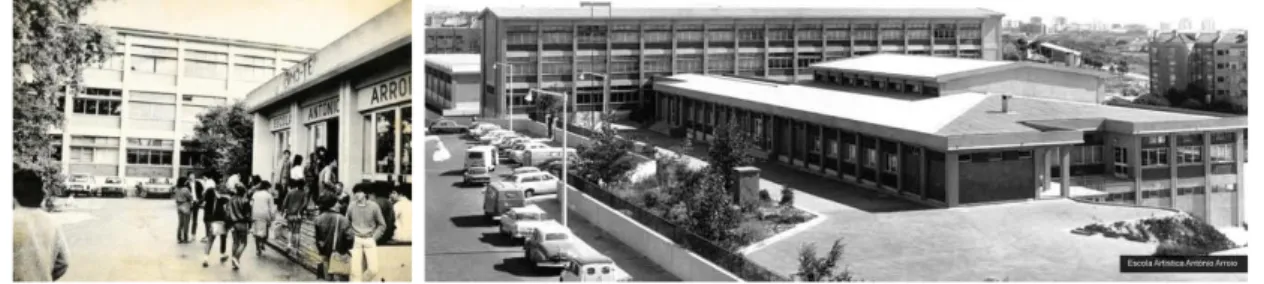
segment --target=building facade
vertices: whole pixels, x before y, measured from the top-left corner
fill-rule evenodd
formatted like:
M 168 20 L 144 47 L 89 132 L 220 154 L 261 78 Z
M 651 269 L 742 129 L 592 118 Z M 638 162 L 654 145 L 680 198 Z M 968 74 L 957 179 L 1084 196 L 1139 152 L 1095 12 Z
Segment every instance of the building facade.
M 251 91 L 245 101 L 248 111 L 254 116 L 253 173 L 269 179 L 277 179 L 284 159 L 283 152 L 288 150 L 293 155 L 302 155 L 310 162 L 310 154 L 320 148 L 327 149 L 329 157 L 338 159 L 338 180 L 349 187 L 367 181 L 388 181 L 412 183 L 412 132 L 411 81 L 412 1 L 404 0 L 379 14 L 284 72 Z
M 477 28 L 461 27 L 429 27 L 425 29 L 426 45 L 425 54 L 471 54 L 481 52 L 481 29 Z
M 474 116 L 479 114 L 479 95 L 480 89 L 479 78 L 480 54 L 427 54 L 425 58 L 426 96 L 425 103 L 427 108 L 445 116 Z
M 117 176 L 132 184 L 152 178 L 173 178 L 198 169 L 194 167 L 204 152 L 191 142 L 198 115 L 213 107 L 229 104 L 243 98 L 247 92 L 288 67 L 297 63 L 314 50 L 300 47 L 119 27 L 110 27 L 117 36 L 116 53 L 103 63 L 85 68 L 83 74 L 83 85 L 74 93 L 66 96 L 63 103 L 65 122 L 63 129 L 56 129 L 51 133 L 60 137 L 62 171 L 69 174 L 86 174 L 99 177 Z
M 1001 60 L 1000 27 L 1003 14 L 983 9 L 839 9 L 829 8 L 761 9 L 722 8 L 664 9 L 587 7 L 583 8 L 491 8 L 484 11 L 482 66 L 482 112 L 484 116 L 504 116 L 512 103 L 515 114 L 530 107 L 524 98 L 531 87 L 573 93 L 580 111 L 597 110 L 603 105 L 603 86 L 600 78 L 581 79 L 580 74 L 587 72 L 609 74 L 611 108 L 616 109 L 635 108 L 654 101 L 645 92 L 652 77 L 687 73 L 751 75 L 786 81 L 811 79 L 807 66 L 817 62 L 875 53 L 894 53 Z M 515 74 L 509 79 L 493 67 L 497 63 L 512 64 Z M 511 99 L 504 99 L 508 88 Z
M 1217 32 L 1213 33 L 1191 33 L 1173 31 L 1164 34 L 1155 33 L 1149 45 L 1151 93 L 1163 94 L 1169 90 L 1186 91 L 1190 87 L 1202 86 L 1208 96 L 1198 99 L 1205 103 L 1211 102 L 1219 98 L 1230 97 L 1245 97 L 1247 93 L 1247 40 L 1245 34 Z
M 727 76 L 691 74 L 676 75 L 653 83 L 659 109 L 655 119 L 669 127 L 655 130 L 708 142 L 716 126 L 733 122 L 756 137 L 757 155 L 808 172 L 926 204 L 942 207 L 1053 198 L 1073 198 L 1082 200 L 1180 209 L 1218 226 L 1243 224 L 1242 160 L 1245 117 L 1217 117 L 1126 108 L 996 92 L 943 92 L 951 83 L 914 78 L 929 74 L 966 80 L 987 78 L 1036 66 L 1022 66 L 999 70 L 994 66 L 966 63 L 932 70 L 903 70 L 876 65 L 866 68 L 838 68 L 824 64 L 815 65 L 816 78 L 812 82 L 792 84 Z M 1009 91 L 1021 92 L 1025 84 L 1060 86 L 1074 82 L 1046 81 L 1047 76 L 1032 76 L 1010 86 Z M 1075 73 L 1064 68 L 1040 70 Z M 917 113 L 915 120 L 906 113 Z

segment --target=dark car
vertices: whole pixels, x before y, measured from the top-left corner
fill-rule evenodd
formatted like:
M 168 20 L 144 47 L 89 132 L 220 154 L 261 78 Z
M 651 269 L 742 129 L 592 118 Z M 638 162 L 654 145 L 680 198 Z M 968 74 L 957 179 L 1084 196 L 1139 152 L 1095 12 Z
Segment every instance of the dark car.
M 429 124 L 428 129 L 431 133 L 439 134 L 444 133 L 462 133 L 468 130 L 465 126 L 460 125 L 456 122 L 451 120 L 443 119 Z

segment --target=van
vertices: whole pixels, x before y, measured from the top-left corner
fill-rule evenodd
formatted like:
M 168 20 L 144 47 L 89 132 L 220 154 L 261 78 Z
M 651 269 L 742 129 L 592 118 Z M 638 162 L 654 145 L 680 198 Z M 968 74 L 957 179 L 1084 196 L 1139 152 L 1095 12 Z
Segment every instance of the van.
M 561 272 L 560 282 L 629 282 L 633 280 L 631 276 L 623 270 L 610 258 L 592 248 L 586 244 L 581 243 L 575 245 L 565 258 L 569 260 L 562 273 Z
M 553 160 L 560 160 L 563 156 L 563 148 L 559 147 L 550 147 L 546 148 L 542 148 L 525 150 L 520 161 L 522 166 L 538 166 L 546 162 Z M 575 148 L 566 148 L 565 152 L 567 152 L 571 159 L 577 159 L 578 155 Z
M 499 153 L 491 146 L 479 145 L 481 146 L 474 146 L 467 149 L 467 155 L 465 163 L 465 168 L 478 167 L 486 167 L 490 172 L 494 172 L 496 167 L 499 163 Z
M 526 201 L 523 191 L 511 184 L 507 184 L 502 182 L 490 182 L 484 189 L 483 193 L 484 197 L 483 211 L 486 217 L 494 221 L 502 215 L 511 209 L 526 206 Z

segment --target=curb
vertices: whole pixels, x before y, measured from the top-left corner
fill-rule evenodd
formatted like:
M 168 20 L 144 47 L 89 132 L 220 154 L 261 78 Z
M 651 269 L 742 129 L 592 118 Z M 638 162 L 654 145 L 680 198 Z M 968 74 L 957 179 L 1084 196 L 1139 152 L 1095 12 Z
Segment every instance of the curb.
M 746 256 L 758 250 L 804 231 L 823 222 L 827 217 L 821 213 L 795 206 L 795 208 L 815 215 L 817 217 L 812 220 L 798 225 L 771 237 L 739 249 L 736 253 Z

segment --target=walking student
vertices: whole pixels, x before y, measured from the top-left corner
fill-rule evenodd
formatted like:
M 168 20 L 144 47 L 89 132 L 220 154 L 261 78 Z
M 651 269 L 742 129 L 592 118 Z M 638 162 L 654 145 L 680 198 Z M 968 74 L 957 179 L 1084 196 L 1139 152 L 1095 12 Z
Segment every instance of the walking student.
M 288 149 L 283 151 L 280 163 L 281 167 L 276 171 L 276 175 L 273 180 L 276 184 L 274 186 L 275 191 L 277 191 L 274 195 L 276 204 L 279 208 L 288 188 L 288 181 L 293 158 L 290 151 Z
M 14 177 L 14 200 L 17 206 L 13 210 L 13 282 L 23 281 L 46 282 L 56 281 L 68 271 L 68 249 L 61 226 L 41 207 L 45 202 L 47 195 L 44 180 L 34 171 L 23 169 L 15 169 Z
M 271 191 L 271 184 L 266 181 L 259 182 L 251 196 L 251 216 L 254 222 L 251 227 L 255 240 L 257 255 L 260 256 L 263 254 L 271 225 L 273 221 L 273 216 L 277 212 Z
M 189 187 L 188 179 L 183 177 L 178 179 L 173 198 L 176 202 L 178 213 L 178 222 L 177 243 L 186 243 L 190 242 L 190 236 L 189 229 L 192 217 L 191 213 L 196 206 L 194 197 Z
M 209 194 L 215 194 L 212 196 L 220 196 L 216 193 L 219 189 L 215 180 L 219 178 L 218 174 L 211 172 L 204 175 L 200 181 L 203 187 L 203 197 Z M 210 230 L 211 224 L 206 220 L 210 219 L 206 204 L 210 201 L 204 198 L 201 202 L 203 206 L 203 221 L 207 236 L 201 242 L 211 242 Z M 221 248 L 221 252 L 225 251 Z
M 189 237 L 196 237 L 198 222 L 198 215 L 201 205 L 201 201 L 205 188 L 195 173 L 190 172 L 185 181 L 185 186 L 187 186 L 191 193 L 191 204 L 189 220 L 190 221 L 189 228 L 190 232 Z
M 207 235 L 208 235 L 205 249 L 205 253 L 202 266 L 208 268 L 210 255 L 218 238 L 220 245 L 220 261 L 224 262 L 228 260 L 228 256 L 226 253 L 226 223 L 228 219 L 228 215 L 226 211 L 228 199 L 227 194 L 223 194 L 213 189 L 207 189 L 203 198 L 204 222 L 208 224 Z
M 350 270 L 349 255 L 353 240 L 348 234 L 351 224 L 347 217 L 337 212 L 338 203 L 337 199 L 331 196 L 324 196 L 319 198 L 317 203 L 322 213 L 315 218 L 315 235 L 317 248 L 322 260 L 321 266 L 318 270 L 322 275 L 330 277 L 328 279 L 337 281 L 342 279 L 335 279 L 347 276 Z
M 347 210 L 347 217 L 351 223 L 351 229 L 354 237 L 350 263 L 351 267 L 350 280 L 356 282 L 371 281 L 376 279 L 378 271 L 377 246 L 377 241 L 385 232 L 387 223 L 377 203 L 369 200 L 367 191 L 370 184 L 362 183 L 354 188 L 354 200 Z
M 291 170 L 289 183 L 290 189 L 285 198 L 283 206 L 284 213 L 290 233 L 288 252 L 296 253 L 299 246 L 300 235 L 303 218 L 303 214 L 307 207 L 309 199 L 305 187 L 305 176 L 302 156 L 296 156 L 294 164 Z
M 239 269 L 240 258 L 247 245 L 250 228 L 251 224 L 254 220 L 252 218 L 251 198 L 244 184 L 238 183 L 234 185 L 233 183 L 227 183 L 231 185 L 230 190 L 234 191 L 227 205 L 227 212 L 228 222 L 231 228 L 231 232 L 233 244 L 232 255 L 232 265 L 234 270 Z

